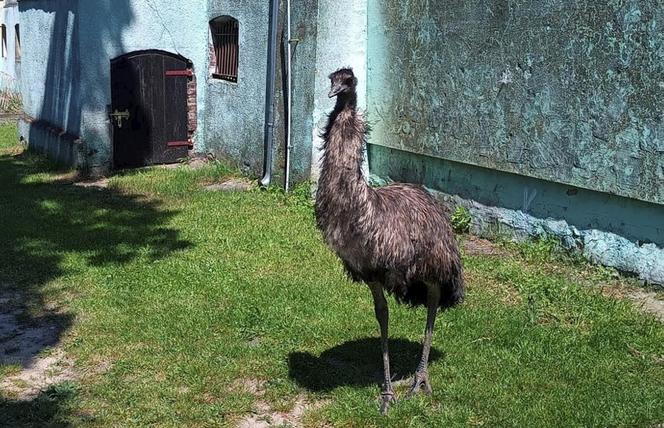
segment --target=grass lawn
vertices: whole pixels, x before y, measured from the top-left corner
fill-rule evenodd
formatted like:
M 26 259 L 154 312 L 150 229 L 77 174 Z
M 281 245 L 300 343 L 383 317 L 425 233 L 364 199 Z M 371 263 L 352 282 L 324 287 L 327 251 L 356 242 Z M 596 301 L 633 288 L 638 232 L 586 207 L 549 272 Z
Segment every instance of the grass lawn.
M 37 358 L 61 348 L 73 363 L 75 375 L 26 400 L 0 391 L 0 426 L 247 426 L 262 419 L 307 426 L 557 426 L 651 426 L 664 422 L 664 328 L 653 316 L 642 313 L 620 295 L 630 283 L 604 270 L 558 254 L 548 242 L 517 246 L 502 244 L 483 254 L 467 252 L 464 257 L 469 291 L 464 305 L 441 314 L 436 328 L 430 373 L 434 395 L 399 401 L 385 418 L 377 413 L 381 362 L 377 325 L 368 288 L 348 281 L 337 258 L 327 249 L 315 228 L 312 207 L 303 188 L 288 197 L 277 191 L 229 193 L 203 191 L 200 183 L 216 182 L 234 172 L 216 162 L 197 170 L 157 168 L 133 171 L 110 178 L 108 189 L 73 186 L 66 172 L 14 145 L 14 128 L 0 127 L 0 296 L 20 295 L 22 302 L 18 316 L 26 326 L 46 320 L 56 326 L 57 343 L 39 350 Z M 395 379 L 406 378 L 416 367 L 426 312 L 398 306 L 390 299 L 391 354 Z M 21 365 L 0 364 L 0 381 L 21 371 Z

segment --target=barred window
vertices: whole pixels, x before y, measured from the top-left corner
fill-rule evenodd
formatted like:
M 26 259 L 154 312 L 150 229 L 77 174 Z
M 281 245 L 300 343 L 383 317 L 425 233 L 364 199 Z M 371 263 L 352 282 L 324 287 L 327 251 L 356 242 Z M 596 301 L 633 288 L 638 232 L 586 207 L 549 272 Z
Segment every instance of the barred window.
M 15 24 L 15 60 L 20 63 L 21 57 L 21 46 L 20 33 L 20 29 L 19 24 Z
M 237 20 L 229 16 L 222 16 L 210 21 L 210 29 L 212 38 L 213 50 L 213 68 L 212 77 L 233 82 L 237 82 L 238 77 L 239 43 L 239 24 Z
M 2 40 L 1 41 L 2 45 L 1 46 L 1 52 L 2 58 L 7 58 L 7 30 L 5 25 L 1 25 L 0 27 Z

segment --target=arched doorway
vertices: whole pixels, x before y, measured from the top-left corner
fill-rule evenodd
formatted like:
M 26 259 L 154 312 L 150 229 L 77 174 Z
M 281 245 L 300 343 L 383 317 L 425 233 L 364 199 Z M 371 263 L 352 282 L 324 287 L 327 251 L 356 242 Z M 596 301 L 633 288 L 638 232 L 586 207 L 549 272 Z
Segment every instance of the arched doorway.
M 188 129 L 187 84 L 192 75 L 190 62 L 183 57 L 162 51 L 139 51 L 124 55 L 111 61 L 111 121 L 113 132 L 113 154 L 114 168 L 136 167 L 154 164 L 173 163 L 186 156 L 189 145 L 188 138 Z

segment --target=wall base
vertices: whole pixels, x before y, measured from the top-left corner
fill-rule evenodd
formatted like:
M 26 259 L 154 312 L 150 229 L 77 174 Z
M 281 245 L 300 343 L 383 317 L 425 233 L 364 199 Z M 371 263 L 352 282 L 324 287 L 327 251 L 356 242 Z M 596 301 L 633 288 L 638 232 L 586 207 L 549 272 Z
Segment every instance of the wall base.
M 581 230 L 563 220 L 537 218 L 522 212 L 503 208 L 486 206 L 474 201 L 429 189 L 447 204 L 453 206 L 462 205 L 470 211 L 472 219 L 471 232 L 476 235 L 489 238 L 508 235 L 517 240 L 523 240 L 534 237 L 539 238 L 552 237 L 556 239 L 568 250 L 581 252 L 585 258 L 592 262 L 614 268 L 637 276 L 649 284 L 664 285 L 664 250 L 651 243 L 639 245 L 613 233 L 601 231 L 596 229 Z
M 18 119 L 18 127 L 19 137 L 22 142 L 27 145 L 28 149 L 44 154 L 57 163 L 74 167 L 81 170 L 85 170 L 85 144 L 81 139 L 47 123 L 48 122 L 39 121 L 24 117 Z
M 532 237 L 555 237 L 567 249 L 581 252 L 588 260 L 634 274 L 648 283 L 664 285 L 664 251 L 662 243 L 662 223 L 664 207 L 639 201 L 543 181 L 526 177 L 406 152 L 369 144 L 369 161 L 373 182 L 398 181 L 422 183 L 449 205 L 463 205 L 470 211 L 473 221 L 470 231 L 480 236 L 491 237 L 508 235 L 519 241 Z

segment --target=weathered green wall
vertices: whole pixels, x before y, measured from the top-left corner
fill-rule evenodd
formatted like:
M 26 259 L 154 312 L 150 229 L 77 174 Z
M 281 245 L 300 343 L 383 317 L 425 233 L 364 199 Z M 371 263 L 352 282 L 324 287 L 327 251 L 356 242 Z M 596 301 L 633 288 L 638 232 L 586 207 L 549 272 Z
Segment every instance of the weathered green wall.
M 370 0 L 368 16 L 368 109 L 373 128 L 371 143 L 412 152 L 660 204 L 664 204 L 664 13 L 664 0 L 563 1 L 509 0 Z
M 209 0 L 208 20 L 223 15 L 229 15 L 239 20 L 240 41 L 239 74 L 237 84 L 207 77 L 206 83 L 205 118 L 205 143 L 203 148 L 237 164 L 247 172 L 259 176 L 263 173 L 266 69 L 267 65 L 269 1 L 253 1 L 230 2 L 219 0 Z M 293 77 L 292 96 L 293 119 L 292 126 L 291 182 L 307 180 L 311 166 L 311 147 L 314 71 L 316 51 L 316 26 L 317 0 L 292 0 L 292 37 L 298 40 L 293 49 L 292 68 Z M 285 63 L 287 42 L 285 32 L 285 2 L 281 0 L 279 15 L 277 65 L 275 80 L 275 109 L 273 163 L 273 185 L 283 185 L 285 162 L 285 78 L 286 74 Z
M 541 219 L 562 219 L 582 230 L 607 230 L 633 241 L 641 243 L 653 243 L 664 247 L 664 206 L 543 180 L 457 162 L 405 152 L 371 144 L 369 152 L 371 168 L 394 180 L 421 183 L 430 188 L 441 189 L 448 193 L 492 207 L 499 207 L 513 210 L 515 218 L 519 218 L 518 211 Z M 530 233 L 529 225 L 518 226 L 526 234 Z
M 317 43 L 317 24 L 318 0 L 291 0 L 292 70 L 292 96 L 290 185 L 310 179 L 311 166 L 311 151 L 313 124 L 312 112 L 315 94 L 315 74 Z M 281 0 L 279 34 L 279 48 L 276 87 L 275 108 L 275 140 L 274 185 L 283 185 L 285 181 L 286 123 L 286 78 L 287 74 L 286 65 L 287 53 L 286 6 L 285 0 Z
M 319 0 L 317 15 L 317 43 L 314 74 L 315 84 L 313 96 L 314 98 L 312 115 L 314 124 L 311 148 L 311 178 L 315 183 L 319 177 L 323 143 L 321 134 L 328 120 L 328 115 L 334 107 L 335 100 L 328 97 L 330 87 L 329 74 L 343 67 L 352 67 L 359 78 L 357 89 L 359 108 L 364 109 L 366 97 L 367 53 L 367 0 Z

